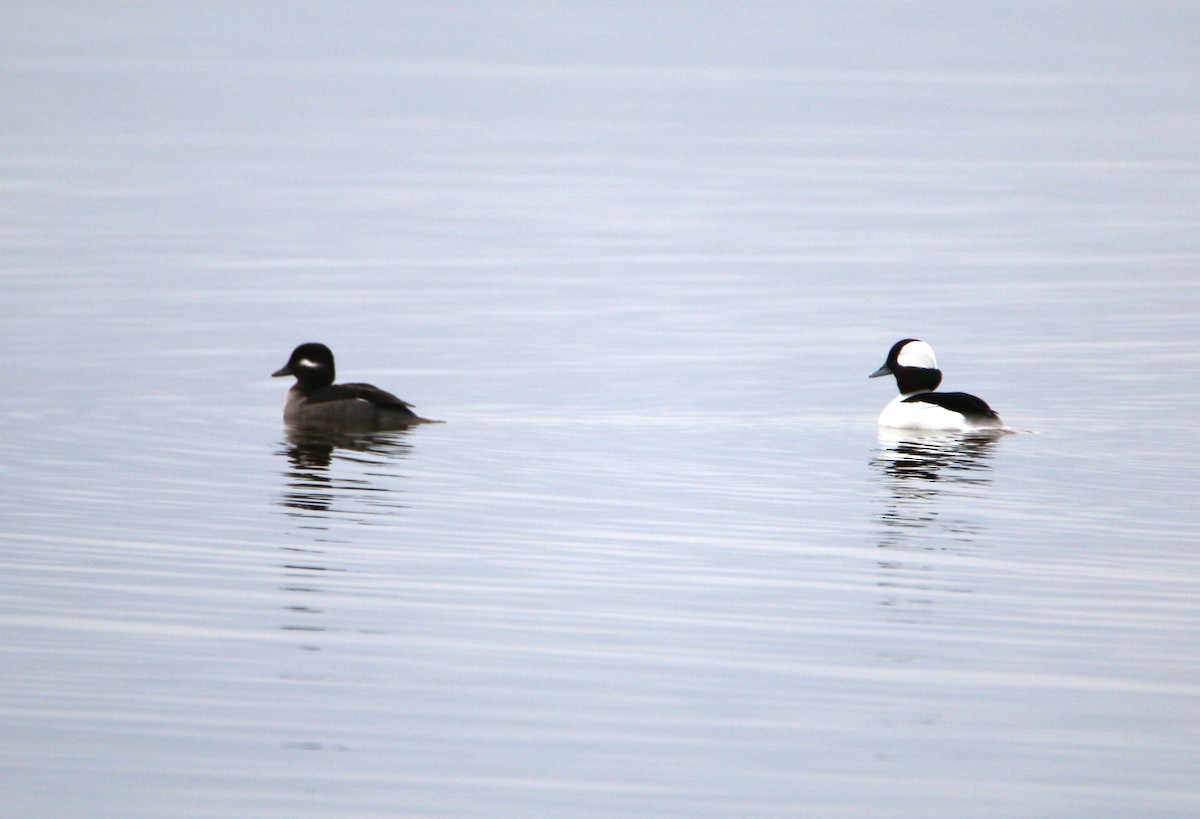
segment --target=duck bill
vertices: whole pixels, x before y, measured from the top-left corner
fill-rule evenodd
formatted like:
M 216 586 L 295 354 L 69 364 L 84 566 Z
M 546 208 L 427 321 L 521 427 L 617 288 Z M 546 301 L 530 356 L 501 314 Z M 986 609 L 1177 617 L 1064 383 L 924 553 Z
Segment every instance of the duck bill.
M 286 365 L 272 374 L 272 377 L 280 377 L 293 375 L 293 374 L 289 367 Z
M 894 374 L 892 370 L 885 364 L 868 376 L 868 378 L 875 378 Z

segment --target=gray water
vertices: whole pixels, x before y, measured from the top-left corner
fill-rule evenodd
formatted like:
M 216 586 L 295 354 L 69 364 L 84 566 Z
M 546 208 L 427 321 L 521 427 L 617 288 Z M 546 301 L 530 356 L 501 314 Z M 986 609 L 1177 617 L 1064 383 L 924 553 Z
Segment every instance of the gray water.
M 0 364 L 6 379 L 0 410 L 0 813 L 16 817 L 394 816 L 1193 817 L 1200 806 L 1200 476 L 1200 354 L 1200 13 L 1193 3 L 522 4 L 12 4 L 0 13 Z M 343 380 L 377 382 L 446 424 L 359 438 L 298 438 L 281 424 L 285 383 L 267 377 L 308 339 L 331 345 Z M 951 388 L 980 393 L 1020 432 L 997 439 L 881 436 L 874 420 L 895 387 L 865 376 L 907 335 L 931 342 Z

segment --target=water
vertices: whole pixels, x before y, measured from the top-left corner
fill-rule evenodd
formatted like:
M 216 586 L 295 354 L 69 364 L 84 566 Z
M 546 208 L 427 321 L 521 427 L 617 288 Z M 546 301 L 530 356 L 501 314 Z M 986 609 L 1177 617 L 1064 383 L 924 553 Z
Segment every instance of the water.
M 3 11 L 2 244 L 0 498 L 0 772 L 6 816 L 1192 816 L 1200 799 L 1200 559 L 1196 554 L 1199 199 L 1195 10 L 1189 5 L 894 6 L 890 4 L 573 7 L 531 3 L 226 9 L 73 5 Z M 357 439 L 296 438 L 280 422 L 285 383 L 267 377 L 304 340 L 330 343 L 344 379 L 377 382 L 447 424 Z M 866 378 L 896 339 L 915 334 L 933 343 L 951 388 L 981 393 L 1022 433 L 991 440 L 880 436 L 874 422 L 892 387 Z

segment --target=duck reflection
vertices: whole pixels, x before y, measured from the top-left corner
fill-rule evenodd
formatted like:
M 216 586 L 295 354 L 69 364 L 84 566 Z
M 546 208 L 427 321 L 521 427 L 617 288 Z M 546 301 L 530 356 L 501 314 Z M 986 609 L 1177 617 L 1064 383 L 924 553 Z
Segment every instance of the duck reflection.
M 288 593 L 287 620 L 282 626 L 284 631 L 317 633 L 325 631 L 326 612 L 317 601 L 335 576 L 346 571 L 329 558 L 331 544 L 351 546 L 359 539 L 339 537 L 346 525 L 360 526 L 394 517 L 396 510 L 404 508 L 396 483 L 404 478 L 397 467 L 407 458 L 412 448 L 406 441 L 407 432 L 401 430 L 357 434 L 327 430 L 291 428 L 275 453 L 287 462 L 281 472 L 286 484 L 278 503 L 296 523 L 293 542 L 280 548 L 284 553 L 282 591 Z M 321 647 L 310 638 L 301 645 L 307 651 L 318 651 Z
M 879 438 L 880 446 L 871 464 L 883 472 L 886 487 L 891 497 L 888 511 L 880 516 L 885 524 L 900 526 L 920 526 L 929 520 L 930 509 L 928 505 L 913 502 L 930 501 L 952 488 L 979 487 L 991 482 L 991 461 L 997 441 L 1006 433 L 999 432 L 939 433 L 881 430 Z
M 998 441 L 1006 434 L 1002 431 L 932 432 L 880 430 L 879 446 L 870 464 L 879 471 L 886 496 L 885 509 L 877 516 L 883 528 L 877 547 L 892 554 L 878 562 L 883 573 L 878 586 L 887 593 L 881 605 L 905 619 L 929 613 L 938 594 L 950 591 L 965 591 L 952 581 L 940 582 L 939 564 L 931 557 L 914 559 L 916 555 L 970 549 L 983 533 L 983 525 L 972 511 L 987 495 L 992 479 L 992 463 Z
M 286 441 L 276 453 L 287 458 L 288 467 L 283 474 L 290 488 L 282 494 L 281 503 L 299 517 L 321 517 L 338 511 L 352 514 L 356 507 L 360 515 L 369 516 L 365 506 L 377 511 L 381 507 L 403 508 L 402 504 L 386 499 L 390 490 L 383 483 L 385 478 L 400 476 L 388 472 L 411 453 L 411 445 L 406 442 L 407 430 L 354 434 L 335 431 L 293 428 L 288 430 Z M 332 467 L 338 461 L 351 465 L 353 477 L 334 477 Z

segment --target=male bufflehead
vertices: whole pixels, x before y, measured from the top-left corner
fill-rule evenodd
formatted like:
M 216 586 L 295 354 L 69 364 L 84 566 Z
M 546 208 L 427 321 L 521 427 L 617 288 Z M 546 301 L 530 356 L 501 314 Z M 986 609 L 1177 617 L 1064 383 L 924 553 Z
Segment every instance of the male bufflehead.
M 421 423 L 436 423 L 415 414 L 410 405 L 395 396 L 372 385 L 363 383 L 334 384 L 335 372 L 333 353 L 326 345 L 318 343 L 305 343 L 295 348 L 285 366 L 273 373 L 272 377 L 293 376 L 297 379 L 289 391 L 284 411 L 284 420 L 291 425 L 363 430 L 399 429 Z
M 985 429 L 1008 429 L 1000 417 L 982 399 L 970 394 L 958 392 L 933 392 L 943 379 L 930 344 L 914 339 L 902 339 L 892 347 L 883 366 L 871 374 L 870 378 L 894 374 L 900 394 L 885 407 L 879 418 L 879 426 L 902 429 L 959 431 Z

